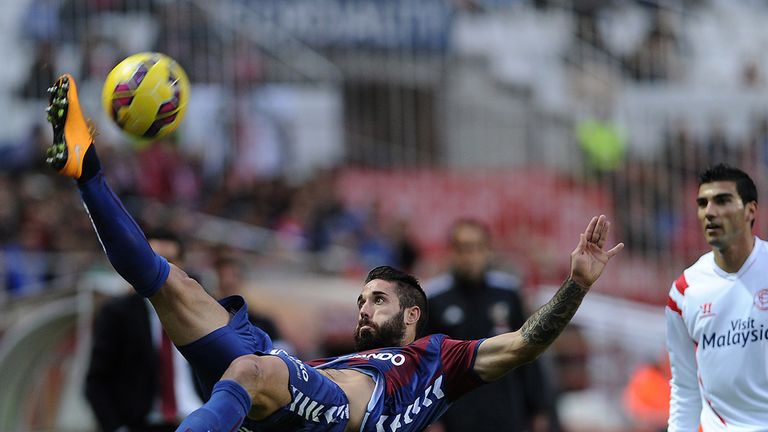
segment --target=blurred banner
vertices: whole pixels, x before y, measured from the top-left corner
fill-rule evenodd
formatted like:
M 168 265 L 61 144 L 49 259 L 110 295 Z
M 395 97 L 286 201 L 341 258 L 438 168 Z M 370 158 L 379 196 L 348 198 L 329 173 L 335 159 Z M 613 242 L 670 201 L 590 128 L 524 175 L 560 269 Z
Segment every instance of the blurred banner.
M 260 34 L 269 35 L 278 39 L 288 37 L 295 38 L 308 45 L 315 47 L 349 49 L 363 49 L 443 51 L 448 47 L 453 11 L 452 3 L 441 0 L 421 0 L 417 2 L 408 0 L 239 0 L 249 13 L 231 19 L 247 20 L 248 25 L 259 29 Z

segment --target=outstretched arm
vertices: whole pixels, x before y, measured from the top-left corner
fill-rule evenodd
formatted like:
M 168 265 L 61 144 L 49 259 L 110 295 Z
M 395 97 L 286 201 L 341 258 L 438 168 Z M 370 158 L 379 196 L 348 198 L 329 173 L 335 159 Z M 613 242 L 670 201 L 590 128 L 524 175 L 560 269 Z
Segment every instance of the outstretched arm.
M 609 250 L 604 249 L 610 225 L 605 216 L 601 216 L 592 218 L 571 255 L 571 266 L 570 275 L 551 300 L 532 315 L 519 330 L 487 339 L 480 345 L 474 367 L 475 372 L 485 381 L 495 381 L 513 369 L 536 358 L 552 343 L 568 324 L 592 285 L 600 276 L 608 261 L 623 248 L 623 243 L 618 244 Z

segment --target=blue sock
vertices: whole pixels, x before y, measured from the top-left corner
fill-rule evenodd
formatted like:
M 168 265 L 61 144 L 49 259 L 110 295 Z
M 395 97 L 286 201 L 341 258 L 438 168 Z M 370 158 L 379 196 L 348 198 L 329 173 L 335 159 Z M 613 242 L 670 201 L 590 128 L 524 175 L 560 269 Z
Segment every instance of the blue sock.
M 77 182 L 82 198 L 102 246 L 110 262 L 117 272 L 142 296 L 151 297 L 160 289 L 167 279 L 170 269 L 168 262 L 153 251 L 141 229 L 109 187 L 100 170 L 87 180 Z
M 178 432 L 228 432 L 236 430 L 241 424 L 251 407 L 251 400 L 246 390 L 236 382 L 231 380 L 223 380 L 216 383 L 213 389 L 210 399 L 200 408 L 190 414 L 175 431 Z

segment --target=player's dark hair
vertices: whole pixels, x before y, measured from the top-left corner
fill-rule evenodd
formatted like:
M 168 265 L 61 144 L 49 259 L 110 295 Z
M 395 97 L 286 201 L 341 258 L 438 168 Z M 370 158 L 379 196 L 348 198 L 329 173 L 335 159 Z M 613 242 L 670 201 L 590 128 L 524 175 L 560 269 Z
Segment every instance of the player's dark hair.
M 417 278 L 409 274 L 389 266 L 380 266 L 371 270 L 368 274 L 365 280 L 366 284 L 371 281 L 377 279 L 395 283 L 397 288 L 396 291 L 399 299 L 401 310 L 409 307 L 418 306 L 421 312 L 419 320 L 416 326 L 416 339 L 425 335 L 428 319 L 428 304 L 427 297 L 420 284 Z
M 706 183 L 710 183 L 718 181 L 731 181 L 735 183 L 737 192 L 744 205 L 753 202 L 758 203 L 758 198 L 756 185 L 747 173 L 737 168 L 732 167 L 726 164 L 721 163 L 707 169 L 699 175 L 699 186 Z M 754 219 L 751 224 L 754 225 Z

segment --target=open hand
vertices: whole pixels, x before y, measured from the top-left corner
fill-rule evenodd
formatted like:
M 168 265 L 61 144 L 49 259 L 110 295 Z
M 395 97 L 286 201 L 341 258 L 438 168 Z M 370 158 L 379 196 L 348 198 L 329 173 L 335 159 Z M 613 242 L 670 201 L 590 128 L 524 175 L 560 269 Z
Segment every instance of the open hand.
M 570 278 L 575 282 L 584 287 L 590 287 L 599 277 L 604 269 L 607 262 L 617 254 L 624 247 L 624 243 L 619 243 L 609 250 L 605 251 L 604 248 L 609 232 L 610 224 L 605 215 L 600 215 L 592 218 L 587 227 L 584 233 L 580 234 L 580 239 L 578 244 L 571 254 L 571 269 Z

